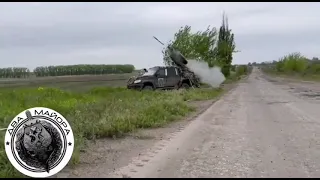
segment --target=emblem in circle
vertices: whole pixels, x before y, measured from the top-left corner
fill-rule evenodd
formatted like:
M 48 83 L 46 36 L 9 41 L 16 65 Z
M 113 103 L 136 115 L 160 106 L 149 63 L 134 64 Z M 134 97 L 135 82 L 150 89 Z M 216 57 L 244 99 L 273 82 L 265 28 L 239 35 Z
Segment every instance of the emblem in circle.
M 67 164 L 71 158 L 74 147 L 74 138 L 72 130 L 67 120 L 59 113 L 51 109 L 43 107 L 34 107 L 26 110 L 17 115 L 11 122 L 8 127 L 5 136 L 5 149 L 8 159 L 15 168 L 22 173 L 30 177 L 49 177 L 61 171 Z

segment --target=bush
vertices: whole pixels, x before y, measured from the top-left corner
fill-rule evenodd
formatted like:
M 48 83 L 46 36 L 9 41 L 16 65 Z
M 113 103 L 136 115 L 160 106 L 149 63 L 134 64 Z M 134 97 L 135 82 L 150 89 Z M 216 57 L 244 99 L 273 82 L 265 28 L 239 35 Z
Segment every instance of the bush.
M 292 53 L 279 59 L 279 61 L 274 61 L 271 63 L 265 63 L 261 64 L 262 70 L 267 73 L 271 73 L 281 75 L 288 75 L 298 77 L 305 79 L 314 80 L 319 79 L 320 69 L 320 62 L 316 57 L 311 60 L 307 58 L 299 53 Z
M 236 72 L 237 76 L 245 75 L 248 74 L 248 69 L 247 65 L 240 65 L 236 68 Z
M 308 59 L 300 54 L 301 53 L 292 53 L 290 54 L 279 59 L 279 60 L 275 65 L 275 69 L 277 72 L 292 73 L 304 73 L 308 68 Z

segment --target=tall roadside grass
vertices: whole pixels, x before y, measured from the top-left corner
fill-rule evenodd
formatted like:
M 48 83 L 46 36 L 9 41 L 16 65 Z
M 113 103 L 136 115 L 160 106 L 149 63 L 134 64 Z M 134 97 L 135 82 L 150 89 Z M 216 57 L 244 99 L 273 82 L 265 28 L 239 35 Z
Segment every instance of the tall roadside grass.
M 142 92 L 130 90 L 123 88 L 95 88 L 85 93 L 71 92 L 53 88 L 41 88 L 36 88 L 4 89 L 0 90 L 0 128 L 7 127 L 15 115 L 28 108 L 39 106 L 51 108 L 59 112 L 67 118 L 73 130 L 75 138 L 75 148 L 74 153 L 69 165 L 77 164 L 79 160 L 80 151 L 86 147 L 86 141 L 98 138 L 111 137 L 118 137 L 122 136 L 126 133 L 141 128 L 149 128 L 160 127 L 168 123 L 176 120 L 194 111 L 196 109 L 189 105 L 187 101 L 212 99 L 222 93 L 222 89 L 199 89 L 184 91 L 158 91 Z M 0 177 L 22 177 L 22 175 L 16 171 L 7 159 L 4 148 L 4 143 L 0 143 Z M 0 141 L 4 142 L 5 131 L 0 131 Z

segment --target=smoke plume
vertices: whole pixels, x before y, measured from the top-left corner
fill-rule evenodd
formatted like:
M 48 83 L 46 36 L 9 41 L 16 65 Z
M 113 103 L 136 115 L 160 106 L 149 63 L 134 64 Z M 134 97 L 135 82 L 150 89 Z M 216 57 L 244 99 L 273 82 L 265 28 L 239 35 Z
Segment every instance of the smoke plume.
M 220 67 L 214 67 L 210 68 L 207 63 L 203 61 L 189 60 L 188 61 L 187 67 L 195 73 L 201 80 L 201 82 L 208 84 L 215 88 L 219 87 L 221 83 L 226 79 L 221 71 Z

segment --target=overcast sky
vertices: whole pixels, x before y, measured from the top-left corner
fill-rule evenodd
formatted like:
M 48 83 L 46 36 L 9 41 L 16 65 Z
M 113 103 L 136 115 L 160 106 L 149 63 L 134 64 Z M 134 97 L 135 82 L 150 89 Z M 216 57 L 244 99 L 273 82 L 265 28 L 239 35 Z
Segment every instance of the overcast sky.
M 156 36 L 163 41 L 166 42 L 173 38 L 173 34 L 182 26 L 191 25 L 194 31 L 205 30 L 208 25 L 219 27 L 223 10 L 227 13 L 229 20 L 229 26 L 234 31 L 237 49 L 242 51 L 234 55 L 234 63 L 241 63 L 271 61 L 289 53 L 298 51 L 309 57 L 320 56 L 320 3 L 243 3 L 215 3 L 115 3 L 91 3 L 87 2 L 69 3 L 0 3 L 0 67 L 16 66 L 32 68 L 44 65 L 87 64 L 133 64 L 138 68 L 162 65 L 162 46 L 151 37 Z

